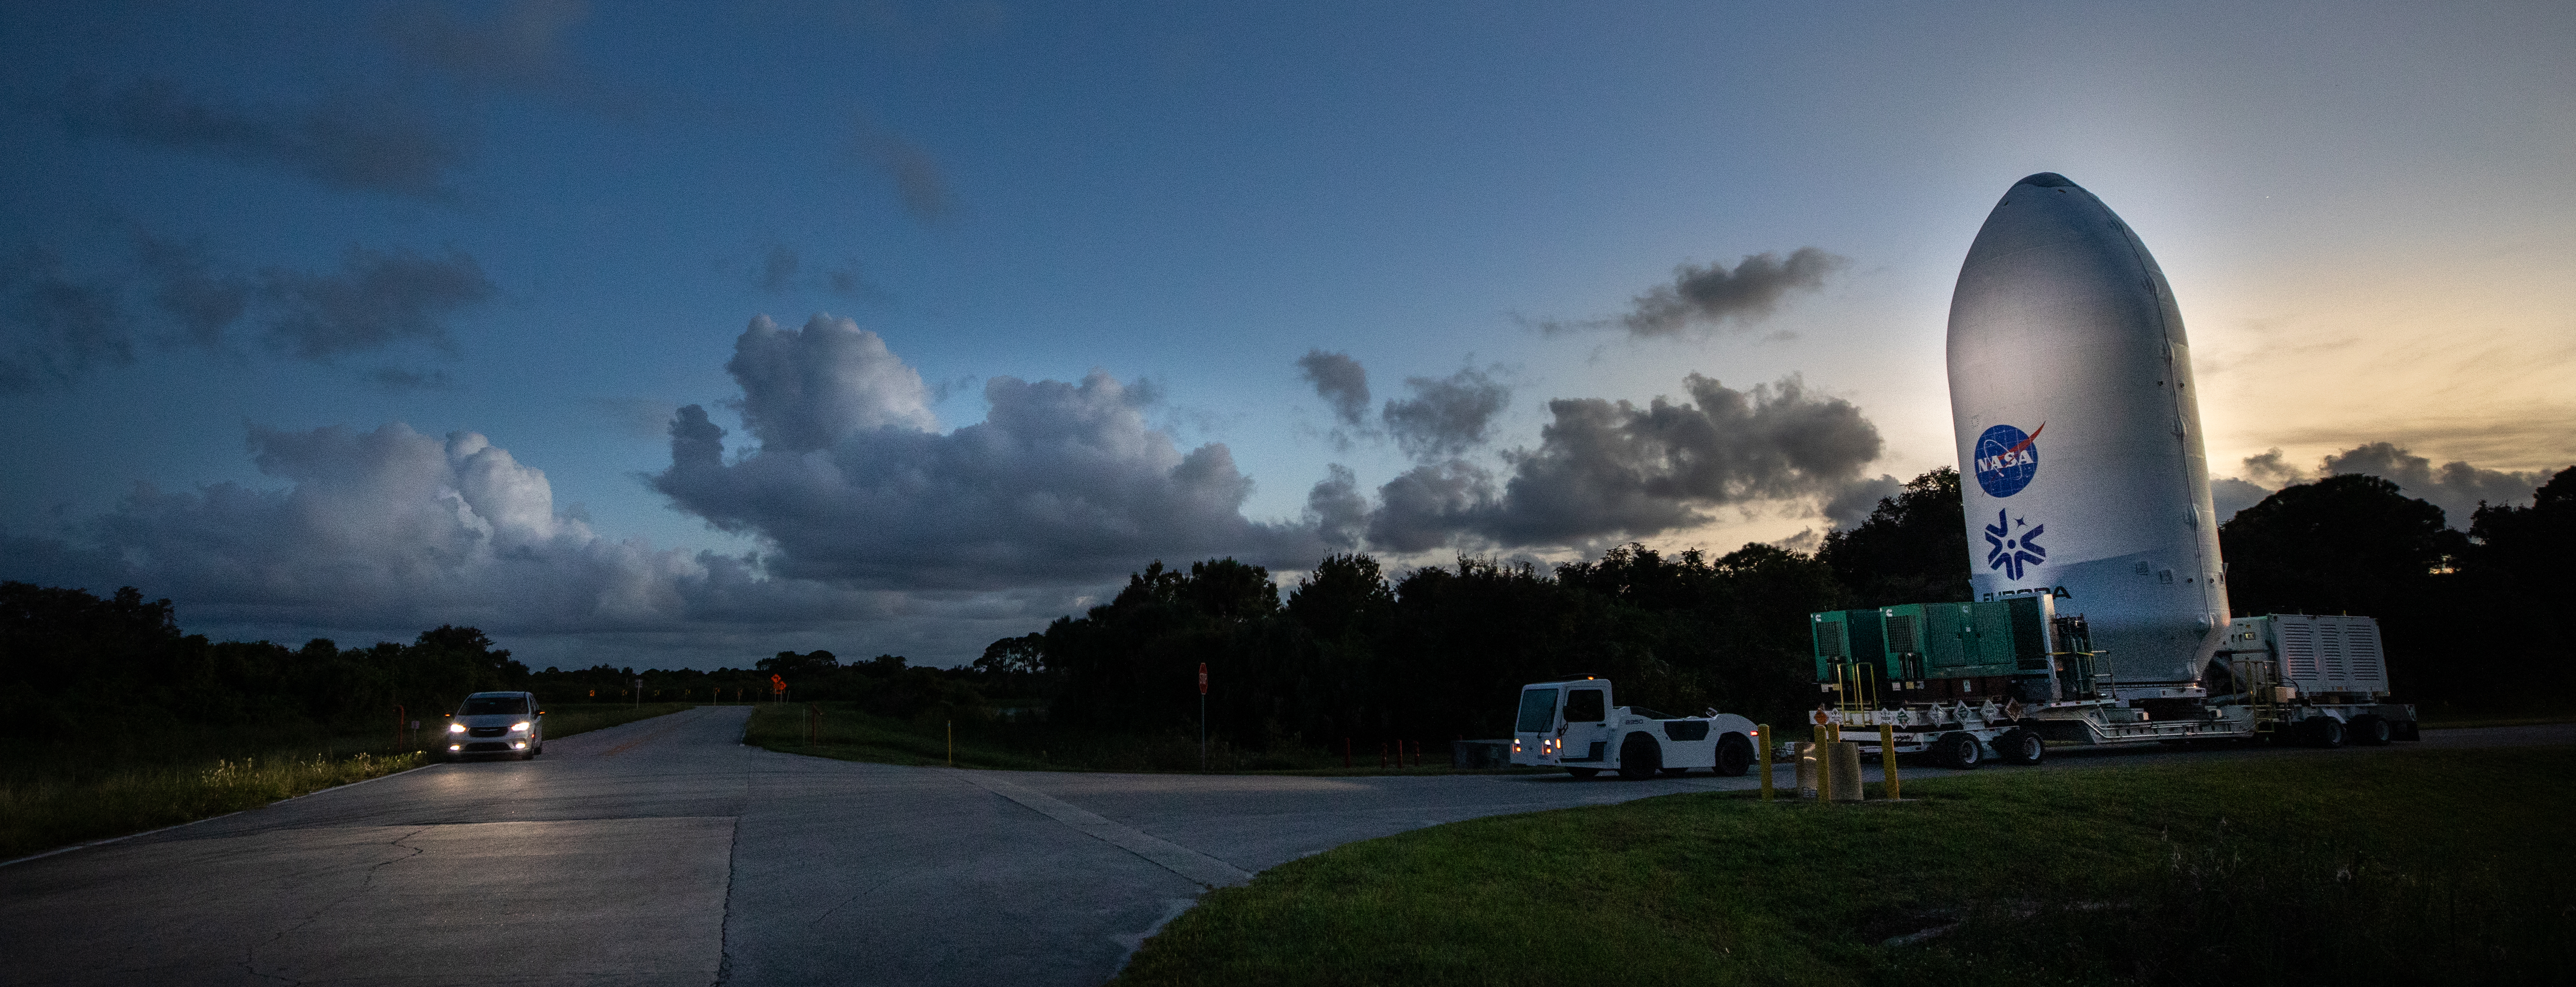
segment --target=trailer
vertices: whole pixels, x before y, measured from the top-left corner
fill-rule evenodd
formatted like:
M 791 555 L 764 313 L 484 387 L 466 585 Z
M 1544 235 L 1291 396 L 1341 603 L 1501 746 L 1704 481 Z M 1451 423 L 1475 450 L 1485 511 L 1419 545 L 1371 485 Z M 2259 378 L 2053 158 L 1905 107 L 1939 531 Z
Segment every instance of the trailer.
M 1755 725 L 1747 718 L 1710 709 L 1702 716 L 1676 717 L 1646 708 L 1614 705 L 1612 682 L 1592 675 L 1527 684 L 1522 688 L 1509 757 L 1514 765 L 1562 768 L 1577 778 L 1590 778 L 1607 769 L 1628 778 L 1681 775 L 1701 767 L 1726 776 L 1742 776 L 1754 762 L 1760 740 Z
M 2281 614 L 2236 618 L 2199 682 L 2121 686 L 2112 654 L 2092 648 L 2084 616 L 2056 614 L 2052 596 L 2033 594 L 1981 602 L 1917 604 L 1811 614 L 1817 682 L 1824 697 L 1810 718 L 1817 726 L 1852 730 L 1864 753 L 1881 754 L 1878 727 L 1890 727 L 1897 755 L 1921 755 L 1945 767 L 1970 769 L 1990 758 L 2010 764 L 2038 764 L 2051 746 L 2107 747 L 2247 740 L 2337 748 L 2348 742 L 2373 745 L 2420 738 L 2414 706 L 2390 701 L 2377 624 L 2370 617 Z

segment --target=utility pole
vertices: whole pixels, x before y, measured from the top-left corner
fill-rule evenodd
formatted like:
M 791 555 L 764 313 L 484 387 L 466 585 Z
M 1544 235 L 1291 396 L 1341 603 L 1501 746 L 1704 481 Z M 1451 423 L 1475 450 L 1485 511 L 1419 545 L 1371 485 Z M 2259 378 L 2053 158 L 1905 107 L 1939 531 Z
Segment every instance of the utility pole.
M 1203 661 L 1198 667 L 1198 685 L 1200 696 L 1200 737 L 1201 769 L 1203 773 L 1207 768 L 1206 706 L 1209 683 L 1208 666 Z

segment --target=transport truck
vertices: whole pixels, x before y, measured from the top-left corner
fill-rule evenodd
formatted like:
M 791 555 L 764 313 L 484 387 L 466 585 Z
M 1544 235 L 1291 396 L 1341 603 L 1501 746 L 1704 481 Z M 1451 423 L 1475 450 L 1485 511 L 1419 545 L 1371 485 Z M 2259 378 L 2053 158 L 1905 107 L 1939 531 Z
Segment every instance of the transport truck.
M 2037 764 L 2051 746 L 2101 747 L 2207 741 L 2260 741 L 2328 747 L 2420 739 L 2414 705 L 2391 702 L 2377 623 L 2370 617 L 2281 614 L 2234 618 L 2199 681 L 2123 687 L 2116 674 L 2116 655 L 2093 648 L 2084 616 L 2057 614 L 2051 594 L 2035 593 L 1987 601 L 1918 604 L 1811 613 L 1815 675 L 1823 698 L 1812 715 L 1814 724 L 1838 727 L 1867 754 L 1880 754 L 1878 726 L 1891 726 L 1896 754 L 1922 754 L 1941 766 L 1966 769 L 1992 758 L 2010 764 Z
M 1647 708 L 1615 705 L 1612 682 L 1592 675 L 1527 684 L 1521 689 L 1509 760 L 1518 766 L 1561 767 L 1576 778 L 1590 778 L 1607 769 L 1628 778 L 1646 778 L 1659 774 L 1678 776 L 1702 767 L 1727 776 L 1742 776 L 1754 762 L 1759 742 L 1755 725 L 1744 717 L 1710 709 L 1702 716 L 1676 717 Z

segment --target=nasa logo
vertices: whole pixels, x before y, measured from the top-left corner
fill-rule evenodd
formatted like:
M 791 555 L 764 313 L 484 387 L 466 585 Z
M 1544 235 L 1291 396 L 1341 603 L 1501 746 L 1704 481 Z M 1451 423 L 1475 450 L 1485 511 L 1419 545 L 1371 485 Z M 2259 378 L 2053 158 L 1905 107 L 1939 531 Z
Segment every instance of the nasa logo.
M 2007 577 L 2016 580 L 2023 578 L 2026 565 L 2046 562 L 2047 550 L 2034 540 L 2046 533 L 2046 525 L 2030 525 L 2026 518 L 2009 519 L 2004 511 L 1998 511 L 1998 521 L 1984 527 L 1985 539 L 1991 548 L 1987 557 L 1990 568 L 2005 570 Z M 2026 529 L 2016 533 L 2016 528 Z
M 1974 473 L 1981 488 L 1992 497 L 2009 497 L 2021 491 L 2031 482 L 2037 467 L 2036 437 L 2046 427 L 2044 423 L 2028 435 L 2009 425 L 1996 425 L 1985 431 L 1978 441 L 1974 458 Z

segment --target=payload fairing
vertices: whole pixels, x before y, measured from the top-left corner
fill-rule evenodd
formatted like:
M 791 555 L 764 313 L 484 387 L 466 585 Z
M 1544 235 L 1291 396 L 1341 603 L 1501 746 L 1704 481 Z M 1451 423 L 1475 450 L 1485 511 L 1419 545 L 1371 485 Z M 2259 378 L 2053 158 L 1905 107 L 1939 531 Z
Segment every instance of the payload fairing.
M 1976 599 L 2043 593 L 2053 597 L 2057 614 L 2082 614 L 2128 695 L 2189 695 L 2228 629 L 2229 611 L 2187 339 L 2167 280 L 2137 235 L 2094 195 L 2057 174 L 2041 173 L 2022 179 L 1996 204 L 1970 248 L 1955 289 L 1948 330 L 1948 368 Z

